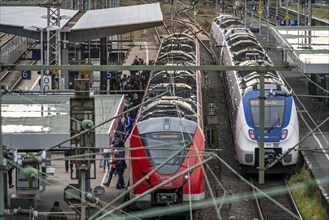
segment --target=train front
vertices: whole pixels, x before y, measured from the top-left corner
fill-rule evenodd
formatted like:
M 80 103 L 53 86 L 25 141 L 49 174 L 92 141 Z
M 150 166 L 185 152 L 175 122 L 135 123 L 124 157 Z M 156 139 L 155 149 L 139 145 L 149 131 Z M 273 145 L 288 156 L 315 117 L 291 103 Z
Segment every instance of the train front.
M 137 123 L 133 131 L 130 139 L 132 164 L 131 169 L 131 186 L 140 182 L 130 193 L 130 198 L 140 197 L 134 204 L 135 208 L 140 209 L 145 209 L 157 206 L 167 206 L 187 202 L 190 200 L 194 201 L 205 199 L 204 179 L 202 170 L 200 166 L 192 170 L 188 170 L 194 165 L 199 164 L 202 160 L 201 152 L 204 150 L 204 139 L 202 131 L 196 122 L 182 118 L 176 117 L 155 117 Z
M 279 162 L 273 167 L 266 171 L 268 173 L 290 173 L 294 171 L 298 158 L 299 127 L 299 125 L 295 104 L 293 98 L 290 96 L 286 96 L 287 91 L 279 90 L 265 90 L 266 98 L 265 97 L 264 120 L 264 154 L 265 165 L 273 163 L 275 159 L 291 148 L 297 146 L 294 150 L 289 153 Z M 237 157 L 243 171 L 247 173 L 253 173 L 258 172 L 259 160 L 260 125 L 260 113 L 259 90 L 253 90 L 245 93 L 241 101 L 240 107 L 238 111 L 236 129 L 236 149 Z

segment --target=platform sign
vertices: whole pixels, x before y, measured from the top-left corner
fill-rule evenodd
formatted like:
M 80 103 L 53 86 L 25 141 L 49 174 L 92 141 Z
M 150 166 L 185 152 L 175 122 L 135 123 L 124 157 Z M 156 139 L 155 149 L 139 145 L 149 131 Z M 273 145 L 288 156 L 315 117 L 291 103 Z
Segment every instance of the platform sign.
M 112 77 L 112 72 L 107 72 L 107 76 L 106 74 L 108 80 L 110 80 Z
M 289 20 L 281 19 L 280 22 L 280 26 L 298 26 L 299 25 L 297 20 Z
M 280 26 L 287 26 L 288 21 L 284 19 L 281 19 L 280 22 Z
M 52 88 L 52 77 L 50 76 L 43 76 L 43 84 L 44 90 L 51 90 Z
M 299 24 L 298 25 L 298 20 L 290 20 L 289 23 L 290 26 L 298 26 Z
M 31 78 L 31 71 L 22 71 L 21 75 L 23 80 L 30 80 Z
M 89 75 L 93 74 L 93 71 L 80 71 L 80 74 L 83 75 Z M 86 66 L 86 65 L 89 66 L 94 65 L 91 63 L 84 63 L 79 65 Z

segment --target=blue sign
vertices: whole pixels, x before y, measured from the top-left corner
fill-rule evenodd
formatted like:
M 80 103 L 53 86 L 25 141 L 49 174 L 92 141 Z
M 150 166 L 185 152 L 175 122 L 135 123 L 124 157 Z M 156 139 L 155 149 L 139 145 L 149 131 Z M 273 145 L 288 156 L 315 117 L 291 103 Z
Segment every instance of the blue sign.
M 289 20 L 281 19 L 280 22 L 280 26 L 298 26 L 299 25 L 297 20 Z
M 280 22 L 280 26 L 287 26 L 287 20 L 283 19 L 281 19 Z
M 252 5 L 252 11 L 257 11 L 258 8 L 257 5 Z
M 111 72 L 107 72 L 107 76 L 106 74 L 108 80 L 112 78 L 112 73 Z
M 290 26 L 298 26 L 299 24 L 298 25 L 298 20 L 290 20 L 289 22 Z
M 21 75 L 23 80 L 30 80 L 31 78 L 31 71 L 22 71 Z

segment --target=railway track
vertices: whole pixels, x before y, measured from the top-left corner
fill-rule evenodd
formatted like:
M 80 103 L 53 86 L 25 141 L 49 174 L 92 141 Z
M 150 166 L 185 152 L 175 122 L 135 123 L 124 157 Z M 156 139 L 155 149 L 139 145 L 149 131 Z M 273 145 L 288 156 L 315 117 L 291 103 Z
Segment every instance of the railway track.
M 1 86 L 3 86 L 6 90 L 11 91 L 12 91 L 17 88 L 20 83 L 22 79 L 21 72 L 19 71 L 6 71 L 0 73 L 0 78 Z M 32 60 L 21 60 L 16 64 L 23 65 L 33 65 L 38 61 Z
M 271 4 L 269 7 L 269 23 L 275 26 L 280 24 L 280 20 L 285 20 L 286 15 L 289 15 L 289 20 L 297 20 L 298 18 L 298 12 L 288 9 L 288 12 L 286 8 L 279 6 L 277 10 L 275 4 Z M 307 9 L 304 8 L 304 10 L 301 8 L 302 11 L 300 11 L 299 16 L 300 26 L 305 26 L 308 20 Z M 260 15 L 258 15 L 257 11 L 252 12 L 252 3 L 248 1 L 247 6 L 247 13 L 249 16 L 252 15 L 255 17 L 253 18 L 258 20 Z M 328 22 L 312 17 L 312 26 L 329 26 Z M 243 21 L 244 18 L 244 5 L 242 5 L 236 12 Z M 266 16 L 267 18 L 267 11 L 263 11 L 262 17 L 262 21 L 267 21 Z M 229 9 L 226 9 L 232 13 L 233 13 L 233 5 L 228 5 Z M 268 5 L 263 5 L 266 6 Z
M 255 197 L 255 204 L 259 215 L 259 219 L 262 220 L 281 219 L 279 220 L 292 219 L 302 219 L 302 218 L 299 212 L 296 204 L 290 192 L 289 187 L 285 179 L 279 177 L 276 179 L 272 178 L 271 180 L 266 181 L 266 184 L 259 184 L 251 179 L 250 182 L 254 185 L 253 190 Z M 270 196 L 266 194 L 266 191 L 270 192 Z
M 2 33 L 0 35 L 0 51 L 3 51 L 8 44 L 16 37 L 13 35 Z

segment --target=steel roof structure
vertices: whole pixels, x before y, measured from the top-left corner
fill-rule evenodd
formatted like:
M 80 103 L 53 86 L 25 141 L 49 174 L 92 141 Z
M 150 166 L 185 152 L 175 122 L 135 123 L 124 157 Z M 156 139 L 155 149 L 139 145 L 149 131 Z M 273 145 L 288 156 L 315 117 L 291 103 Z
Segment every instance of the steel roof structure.
M 60 9 L 60 15 L 61 19 L 60 24 L 61 28 L 61 32 L 65 32 L 65 40 L 72 42 L 83 42 L 104 37 L 120 34 L 157 26 L 162 25 L 163 18 L 159 2 L 158 3 L 148 4 L 111 8 L 107 8 L 94 10 L 90 10 L 85 12 L 80 12 L 76 10 Z M 26 30 L 22 28 L 27 25 L 31 26 L 35 26 L 42 29 L 47 27 L 47 8 L 43 7 L 34 7 L 4 6 L 0 6 L 0 32 L 36 39 L 40 39 L 40 34 L 35 31 Z
M 47 149 L 54 146 L 70 138 L 70 98 L 74 95 L 42 95 L 38 96 L 34 95 L 2 95 L 1 113 L 3 118 L 2 121 L 3 143 L 9 149 L 16 149 L 33 150 Z M 123 95 L 95 95 L 95 122 L 95 126 L 110 119 L 118 114 L 123 103 Z M 108 147 L 110 142 L 110 132 L 114 128 L 114 119 L 108 123 L 96 128 L 96 147 L 101 148 Z M 70 143 L 69 141 L 60 146 L 69 147 Z
M 285 27 L 272 27 L 271 31 L 280 47 L 283 47 L 284 51 L 289 55 L 293 62 L 303 73 L 308 74 L 329 74 L 329 30 L 328 26 L 316 26 L 312 27 L 308 26 L 289 26 Z

